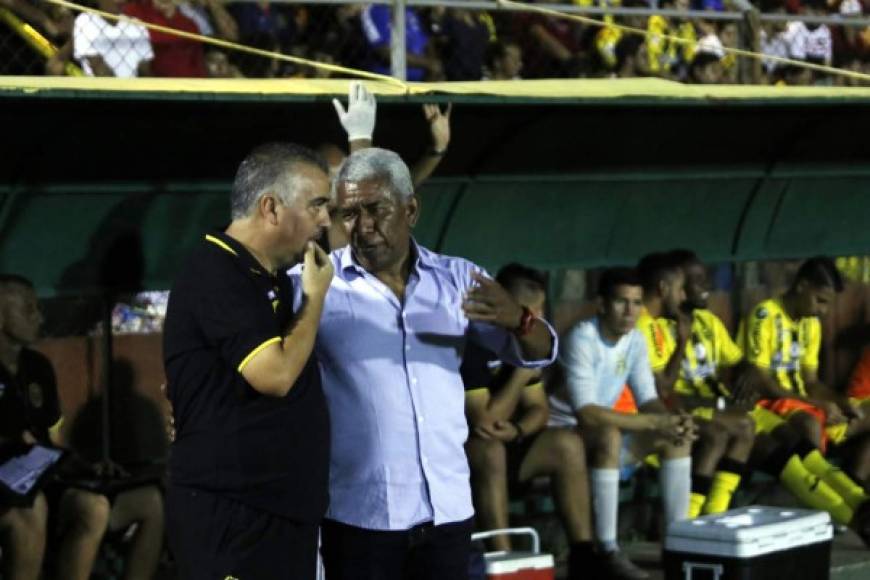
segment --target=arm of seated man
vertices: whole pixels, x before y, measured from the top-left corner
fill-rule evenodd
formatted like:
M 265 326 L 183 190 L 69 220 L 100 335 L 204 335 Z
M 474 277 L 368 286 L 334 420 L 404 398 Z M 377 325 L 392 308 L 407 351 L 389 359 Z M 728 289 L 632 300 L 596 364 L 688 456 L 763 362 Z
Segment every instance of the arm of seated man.
M 541 373 L 539 369 L 528 369 L 517 367 L 511 369 L 509 378 L 502 388 L 494 395 L 490 396 L 487 406 L 488 411 L 495 420 L 507 420 L 514 416 L 517 408 L 523 400 L 525 391 L 534 387 L 533 382 L 539 385 Z
M 846 422 L 849 417 L 855 417 L 862 414 L 860 410 L 853 407 L 846 395 L 835 391 L 819 380 L 817 369 L 805 369 L 801 370 L 807 394 L 817 405 L 826 411 L 829 423 L 839 423 Z
M 682 442 L 694 440 L 697 436 L 697 428 L 691 417 L 684 413 L 670 413 L 660 400 L 656 399 L 641 405 L 636 414 L 623 413 L 597 405 L 587 405 L 576 412 L 582 429 L 589 429 L 596 430 L 608 426 L 616 427 L 621 431 L 650 433 L 657 437 L 678 444 Z

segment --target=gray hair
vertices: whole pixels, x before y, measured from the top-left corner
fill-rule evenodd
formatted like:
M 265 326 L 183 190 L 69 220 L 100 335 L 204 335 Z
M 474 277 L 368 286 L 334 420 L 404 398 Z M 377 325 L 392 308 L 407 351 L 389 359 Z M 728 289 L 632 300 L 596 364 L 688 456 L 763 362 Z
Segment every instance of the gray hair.
M 406 201 L 414 195 L 413 183 L 407 166 L 397 153 L 388 150 L 377 148 L 366 148 L 353 153 L 345 160 L 340 169 L 335 184 L 346 182 L 357 182 L 384 178 L 401 201 Z
M 292 143 L 268 143 L 257 147 L 245 158 L 238 168 L 233 184 L 231 196 L 231 216 L 233 220 L 244 218 L 250 215 L 261 196 L 271 190 L 277 194 L 284 204 L 291 205 L 295 197 L 297 177 L 292 171 L 298 164 L 307 164 L 320 168 L 327 176 L 329 172 L 325 159 L 310 149 Z

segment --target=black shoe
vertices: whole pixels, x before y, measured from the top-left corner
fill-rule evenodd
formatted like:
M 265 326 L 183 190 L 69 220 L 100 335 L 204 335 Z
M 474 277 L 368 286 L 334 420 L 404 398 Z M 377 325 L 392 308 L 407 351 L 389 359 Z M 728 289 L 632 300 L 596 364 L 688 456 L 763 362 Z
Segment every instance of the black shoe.
M 649 578 L 649 574 L 635 564 L 624 554 L 620 550 L 606 552 L 600 552 L 596 554 L 596 569 L 598 573 L 596 577 L 602 580 L 643 580 Z

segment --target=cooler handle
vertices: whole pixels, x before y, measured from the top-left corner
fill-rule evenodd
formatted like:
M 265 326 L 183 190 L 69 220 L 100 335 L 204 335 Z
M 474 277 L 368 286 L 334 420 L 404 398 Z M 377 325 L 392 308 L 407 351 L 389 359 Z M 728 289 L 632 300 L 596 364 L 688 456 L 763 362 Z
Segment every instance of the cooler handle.
M 471 537 L 472 541 L 476 541 L 485 539 L 496 536 L 507 535 L 524 535 L 531 536 L 532 540 L 532 552 L 536 554 L 540 553 L 540 538 L 538 533 L 534 528 L 528 527 L 522 527 L 520 528 L 506 528 L 473 533 Z
M 693 580 L 695 571 L 713 572 L 713 580 L 719 580 L 719 579 L 723 572 L 723 566 L 720 564 L 685 562 L 683 564 L 684 580 Z

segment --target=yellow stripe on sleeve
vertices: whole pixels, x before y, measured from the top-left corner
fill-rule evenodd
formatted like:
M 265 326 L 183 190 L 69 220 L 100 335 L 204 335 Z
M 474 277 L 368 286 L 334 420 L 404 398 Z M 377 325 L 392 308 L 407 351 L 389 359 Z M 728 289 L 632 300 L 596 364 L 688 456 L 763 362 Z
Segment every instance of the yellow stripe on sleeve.
M 56 423 L 49 428 L 49 436 L 51 441 L 55 442 L 60 440 L 60 436 L 64 421 L 62 416 Z
M 259 353 L 266 348 L 272 344 L 280 342 L 282 338 L 276 336 L 265 341 L 255 348 L 242 360 L 237 369 L 241 373 L 246 365 Z

